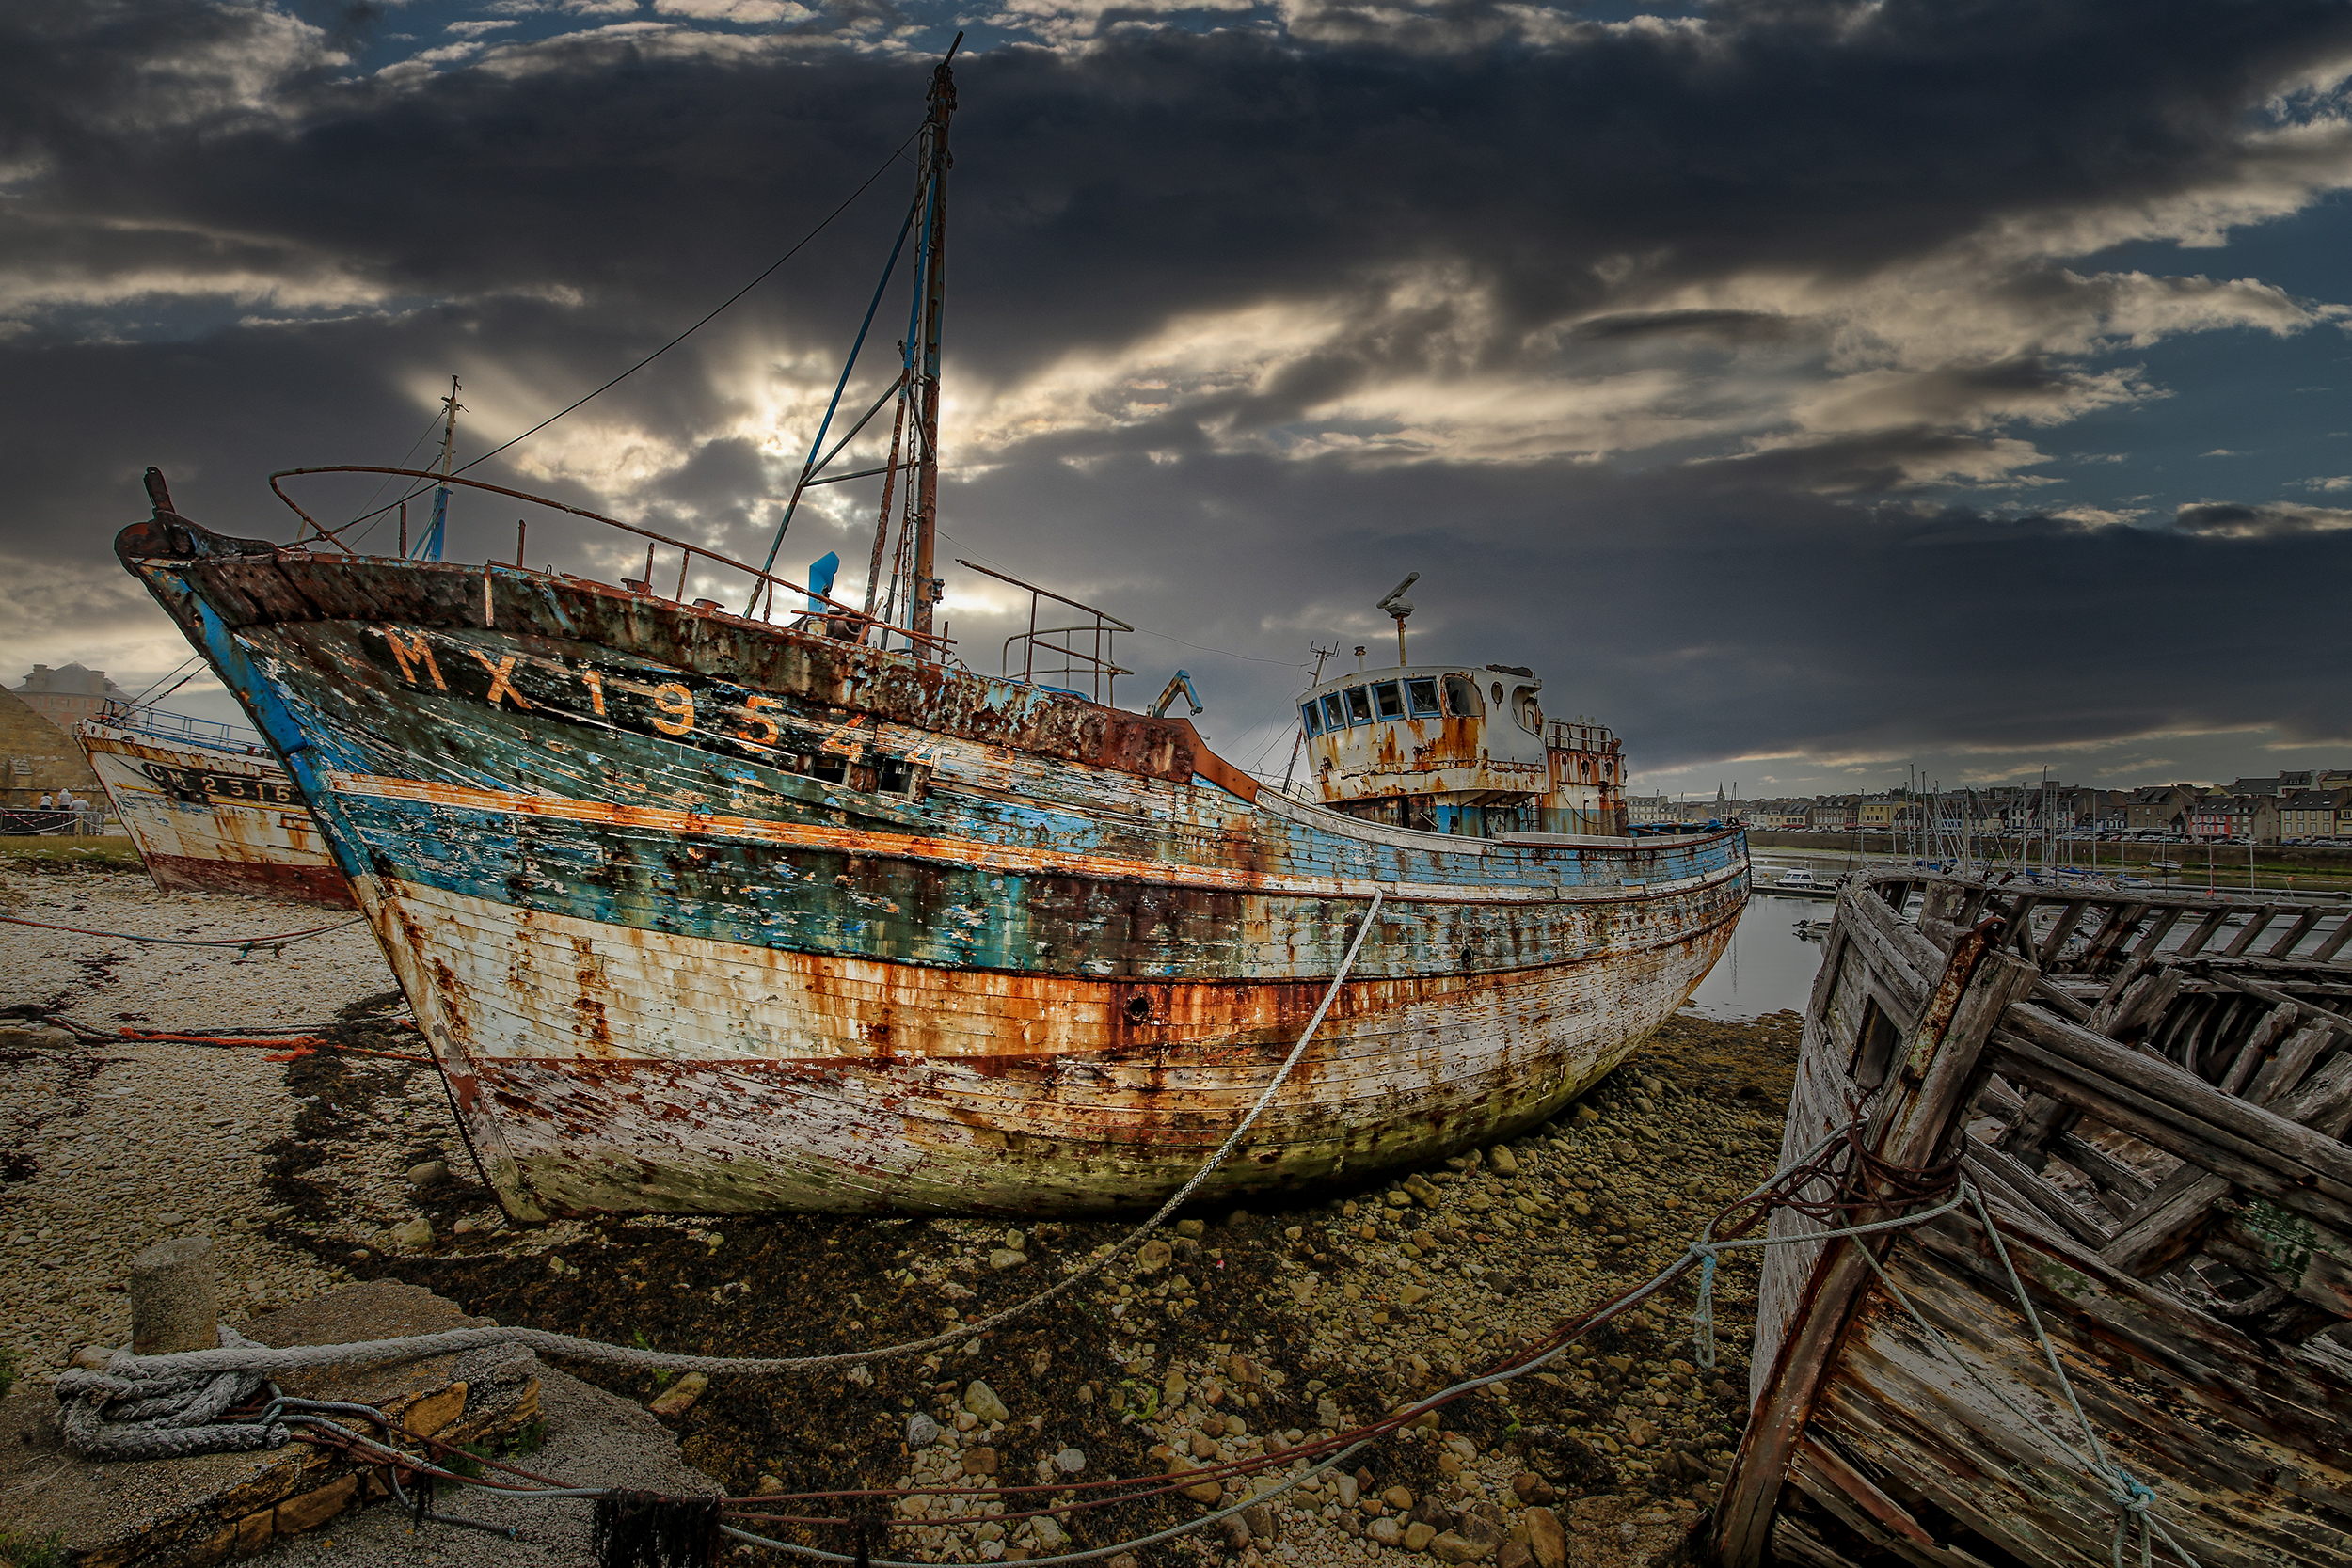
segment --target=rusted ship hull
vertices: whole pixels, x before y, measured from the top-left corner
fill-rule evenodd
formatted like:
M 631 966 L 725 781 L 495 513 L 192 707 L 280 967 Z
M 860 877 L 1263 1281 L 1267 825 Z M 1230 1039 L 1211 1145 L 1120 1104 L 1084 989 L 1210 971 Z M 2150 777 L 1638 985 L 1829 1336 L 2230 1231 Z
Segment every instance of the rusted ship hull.
M 233 893 L 344 908 L 357 907 L 350 886 L 284 769 L 267 753 L 212 747 L 92 720 L 79 725 L 76 736 L 154 882 L 165 891 Z
M 2352 1417 L 2352 1355 L 2343 1343 L 2352 1306 L 2351 1023 L 2337 1007 L 2352 972 L 2328 962 L 2352 934 L 2344 915 L 2313 907 L 2252 910 L 2242 927 L 2211 901 L 1908 880 L 1897 873 L 1845 892 L 1807 1020 L 1784 1154 L 1790 1163 L 1850 1126 L 1883 1164 L 1815 1182 L 1805 1196 L 1844 1199 L 1857 1223 L 1915 1212 L 1963 1175 L 1992 1218 L 1990 1234 L 1972 1206 L 1858 1243 L 1797 1243 L 1768 1253 L 1753 1367 L 1753 1418 L 1719 1512 L 1718 1549 L 1728 1568 L 1772 1561 L 1831 1568 L 1896 1560 L 1930 1568 L 2114 1560 L 2220 1568 L 2312 1568 L 2352 1560 L 2352 1474 L 2342 1441 Z M 1807 1235 L 1821 1223 L 1783 1211 L 1774 1234 Z
M 428 1033 L 485 1174 L 511 1212 L 768 1209 L 1088 1212 L 1152 1204 L 1189 1176 L 1263 1088 L 1328 987 L 1377 889 L 1387 906 L 1310 1053 L 1211 1192 L 1262 1191 L 1447 1150 L 1543 1117 L 1613 1065 L 1691 992 L 1726 942 L 1746 893 L 1745 845 L 1737 833 L 1659 846 L 1610 840 L 1518 845 L 1382 829 L 1266 792 L 1202 748 L 1190 726 L 602 585 L 511 570 L 318 556 L 209 536 L 177 523 L 131 529 L 118 546 L 241 699 L 314 807 Z

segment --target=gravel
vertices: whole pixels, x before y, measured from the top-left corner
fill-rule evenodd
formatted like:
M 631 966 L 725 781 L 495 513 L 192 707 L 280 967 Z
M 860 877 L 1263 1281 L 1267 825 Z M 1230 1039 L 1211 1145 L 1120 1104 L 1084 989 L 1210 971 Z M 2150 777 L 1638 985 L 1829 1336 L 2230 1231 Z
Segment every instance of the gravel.
M 123 1281 L 131 1255 L 157 1239 L 209 1234 L 217 1247 L 224 1320 L 241 1327 L 249 1312 L 303 1299 L 348 1276 L 269 1234 L 275 1215 L 261 1188 L 264 1150 L 291 1135 L 301 1105 L 286 1091 L 284 1068 L 258 1051 L 148 1043 L 80 1048 L 54 1030 L 0 1027 L 0 1166 L 8 1184 L 0 1223 L 0 1296 L 15 1308 L 0 1318 L 0 1338 L 30 1376 L 55 1372 L 80 1345 L 127 1343 L 130 1326 Z M 390 974 L 364 926 L 241 958 L 235 949 L 167 948 L 10 925 L 6 928 L 0 1006 L 29 1002 L 66 1011 L 91 1027 L 192 1034 L 314 1024 L 395 990 Z M 223 895 L 159 895 L 144 875 L 46 873 L 0 878 L 0 908 L 20 918 L 156 936 L 230 937 L 275 934 L 331 923 L 336 912 Z
M 1495 1359 L 1666 1265 L 1707 1214 L 1771 1171 L 1797 1034 L 1791 1015 L 1732 1026 L 1681 1014 L 1575 1108 L 1508 1144 L 1263 1213 L 1191 1214 L 1040 1319 L 967 1348 L 786 1388 L 723 1379 L 675 1421 L 685 1456 L 647 1461 L 645 1444 L 595 1450 L 589 1412 L 664 1432 L 642 1408 L 658 1383 L 600 1373 L 564 1393 L 581 1462 L 633 1488 L 679 1489 L 702 1472 L 741 1496 L 780 1475 L 796 1490 L 839 1485 L 1058 1485 L 1087 1480 L 1242 1458 L 1362 1422 Z M 132 1251 L 164 1235 L 211 1234 L 222 1253 L 225 1321 L 360 1276 L 408 1277 L 503 1321 L 744 1354 L 887 1343 L 1009 1304 L 1078 1266 L 1125 1225 L 739 1216 L 719 1222 L 641 1216 L 514 1227 L 474 1178 L 436 1073 L 410 1065 L 157 1044 L 76 1046 L 0 1035 L 0 1134 L 10 1139 L 0 1297 L 24 1306 L 0 1324 L 30 1381 L 51 1378 L 80 1345 L 128 1338 L 122 1272 Z M 1467 1549 L 1503 1568 L 1565 1532 L 1570 1568 L 1616 1568 L 1677 1549 L 1711 1501 L 1743 1419 L 1756 1260 L 1735 1254 L 1719 1270 L 1715 1306 L 1723 1364 L 1702 1370 L 1690 1336 L 1688 1288 L 1593 1335 L 1543 1372 L 1452 1404 L 1436 1420 L 1223 1528 L 1142 1554 L 1142 1568 L 1196 1559 L 1254 1568 L 1425 1568 Z M 364 927 L 250 958 L 8 927 L 5 1002 L 39 1001 L 94 1025 L 194 1033 L 373 1019 L 372 1039 L 395 1047 L 393 982 Z M 321 924 L 315 911 L 220 895 L 158 895 L 141 877 L 87 874 L 20 877 L 0 889 L 26 917 L 158 935 L 252 935 Z M 890 1552 L 930 1561 L 1009 1560 L 1123 1537 L 1264 1491 L 1280 1470 L 1104 1514 L 953 1527 L 928 1524 L 951 1499 L 901 1501 Z M 403 1562 L 579 1560 L 576 1537 L 421 1535 L 378 1509 L 282 1550 L 397 1550 Z M 986 1514 L 1031 1506 L 969 1498 Z

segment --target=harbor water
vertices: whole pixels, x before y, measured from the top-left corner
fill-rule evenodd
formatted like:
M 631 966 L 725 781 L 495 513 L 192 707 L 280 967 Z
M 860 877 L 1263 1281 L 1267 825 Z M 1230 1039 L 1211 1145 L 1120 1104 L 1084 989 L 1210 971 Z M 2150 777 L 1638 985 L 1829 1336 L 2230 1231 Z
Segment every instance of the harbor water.
M 1825 925 L 1836 906 L 1827 900 L 1772 895 L 1767 889 L 1755 892 L 1741 915 L 1729 946 L 1695 991 L 1686 1007 L 1706 1017 L 1725 1022 L 1741 1022 L 1784 1009 L 1803 1012 L 1824 948 L 1820 941 L 1799 935 L 1798 922 L 1809 920 Z

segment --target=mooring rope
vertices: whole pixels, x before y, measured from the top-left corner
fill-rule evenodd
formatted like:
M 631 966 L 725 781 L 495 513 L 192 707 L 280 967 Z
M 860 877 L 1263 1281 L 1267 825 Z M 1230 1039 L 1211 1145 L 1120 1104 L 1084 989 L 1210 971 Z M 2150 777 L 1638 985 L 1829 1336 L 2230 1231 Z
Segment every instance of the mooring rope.
M 1783 1208 L 1816 1213 L 1840 1205 L 1800 1196 L 1842 1151 L 1875 1168 L 1848 1128 L 1834 1132 L 1708 1220 L 1683 1253 L 1645 1282 L 1561 1323 L 1545 1341 L 1522 1347 L 1486 1373 L 1458 1380 L 1367 1425 L 1224 1465 L 1119 1481 L 989 1489 L 991 1495 L 1089 1492 L 1099 1495 L 995 1518 L 1069 1515 L 1311 1460 L 1303 1470 L 1182 1524 L 1135 1539 L 1026 1560 L 1037 1568 L 1066 1568 L 1148 1547 L 1232 1518 L 1343 1464 L 1374 1442 L 1463 1397 L 1541 1370 L 1591 1329 L 1635 1307 L 1695 1266 L 1702 1272 L 1693 1334 L 1711 1354 L 1711 1287 L 1718 1259 L 1729 1249 L 1858 1239 L 1927 1223 L 1967 1207 L 1990 1238 L 2023 1312 L 2082 1428 L 2089 1455 L 2059 1437 L 1954 1351 L 1885 1273 L 1869 1246 L 1858 1248 L 1882 1283 L 1948 1358 L 2107 1487 L 2120 1517 L 2110 1544 L 2113 1568 L 2122 1568 L 2125 1537 L 2137 1526 L 2141 1565 L 2151 1564 L 2156 1537 L 2193 1568 L 2198 1562 L 2153 1513 L 2153 1491 L 2109 1460 L 2071 1386 L 1977 1188 L 1952 1171 L 1952 1197 L 1892 1218 L 1778 1236 L 1716 1236 L 1727 1220 L 1744 1229 Z M 426 1513 L 432 1481 L 444 1481 L 532 1500 L 592 1498 L 607 1513 L 618 1498 L 647 1499 L 613 1489 L 570 1487 L 491 1459 L 483 1463 L 538 1484 L 529 1487 L 463 1476 L 364 1436 L 326 1418 L 331 1411 L 366 1416 L 392 1434 L 390 1420 L 367 1407 L 310 1405 L 279 1398 L 245 1421 L 217 1419 L 265 1384 L 255 1366 L 279 1354 L 221 1329 L 224 1351 L 155 1357 L 117 1357 L 134 1375 L 70 1370 L 57 1380 L 69 1443 L 78 1452 L 124 1457 L 215 1450 L 194 1446 L 220 1437 L 222 1448 L 272 1448 L 310 1427 L 356 1456 L 424 1478 L 428 1489 L 405 1503 L 422 1519 L 503 1533 L 485 1522 Z M 868 1359 L 890 1352 L 774 1362 L 669 1355 L 532 1330 L 482 1329 L 342 1347 L 300 1347 L 361 1353 L 334 1358 L 378 1360 L 499 1344 L 549 1345 L 555 1354 L 646 1365 L 739 1371 Z M 742 1522 L 854 1526 L 855 1519 L 813 1519 L 749 1512 L 800 1499 L 972 1493 L 970 1488 L 910 1487 L 849 1494 L 794 1494 L 731 1501 Z M 866 1568 L 930 1568 L 927 1564 L 836 1552 L 777 1539 L 722 1522 L 718 1533 L 744 1544 L 829 1563 L 865 1563 Z M 881 1521 L 885 1528 L 949 1527 L 985 1522 L 978 1516 Z M 1051 1291 L 962 1329 L 967 1335 L 1051 1298 Z M 1293 1066 L 1326 1009 L 1320 1008 L 1284 1069 Z M 652 1499 L 703 1510 L 717 1499 Z M 1897 1197 L 1918 1204 L 1936 1195 L 1914 1191 Z M 580 1356 L 581 1349 L 618 1353 L 611 1356 Z M 440 1439 L 423 1438 L 437 1451 L 452 1451 Z
M 237 1371 L 264 1373 L 343 1364 L 412 1359 L 508 1344 L 579 1361 L 708 1374 L 766 1375 L 829 1369 L 921 1354 L 977 1337 L 1070 1292 L 1143 1240 L 1179 1208 L 1231 1154 L 1271 1102 L 1310 1045 L 1353 968 L 1384 902 L 1386 889 L 1378 887 L 1329 986 L 1292 1050 L 1254 1103 L 1199 1170 L 1148 1219 L 1086 1264 L 1041 1292 L 990 1315 L 923 1339 L 866 1351 L 783 1358 L 743 1358 L 660 1352 L 519 1326 L 489 1326 L 343 1344 L 272 1348 L 241 1342 L 233 1347 L 143 1357 L 118 1350 L 104 1374 L 68 1372 L 58 1380 L 60 1397 L 85 1390 L 110 1400 L 123 1398 L 146 1381 Z
M 241 958 L 259 948 L 268 948 L 275 954 L 293 942 L 333 932 L 365 921 L 365 915 L 357 915 L 329 925 L 290 933 L 257 938 L 176 939 L 79 927 L 17 917 L 0 916 L 0 923 L 152 945 L 170 945 L 207 948 L 237 947 Z
M 2153 1513 L 2154 1491 L 2109 1459 L 2065 1371 L 1976 1185 L 1963 1179 L 1959 1197 L 1947 1209 L 1964 1201 L 1975 1210 L 1974 1219 L 1983 1229 L 2003 1270 L 2019 1308 L 2081 1430 L 2088 1453 L 2079 1450 L 2014 1400 L 1957 1352 L 1886 1273 L 1869 1247 L 1858 1248 L 1887 1292 L 1899 1304 L 1940 1353 L 2010 1411 L 2105 1486 L 2118 1516 L 2110 1541 L 2111 1568 L 2122 1568 L 2126 1539 L 2137 1528 L 2138 1562 L 2145 1568 L 2153 1561 L 2153 1540 L 2158 1537 L 2190 1568 L 2200 1568 L 2199 1562 Z

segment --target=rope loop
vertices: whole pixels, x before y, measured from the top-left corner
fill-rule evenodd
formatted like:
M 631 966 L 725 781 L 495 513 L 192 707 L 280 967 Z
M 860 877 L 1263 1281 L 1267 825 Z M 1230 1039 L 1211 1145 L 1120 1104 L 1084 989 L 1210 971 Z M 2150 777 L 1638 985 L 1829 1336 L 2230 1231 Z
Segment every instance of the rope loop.
M 1690 1243 L 1686 1254 L 1699 1260 L 1700 1270 L 1695 1307 L 1688 1321 L 1694 1324 L 1695 1360 L 1700 1369 L 1710 1370 L 1716 1367 L 1717 1350 L 1714 1329 L 1712 1296 L 1720 1249 L 1717 1244 L 1701 1241 Z

